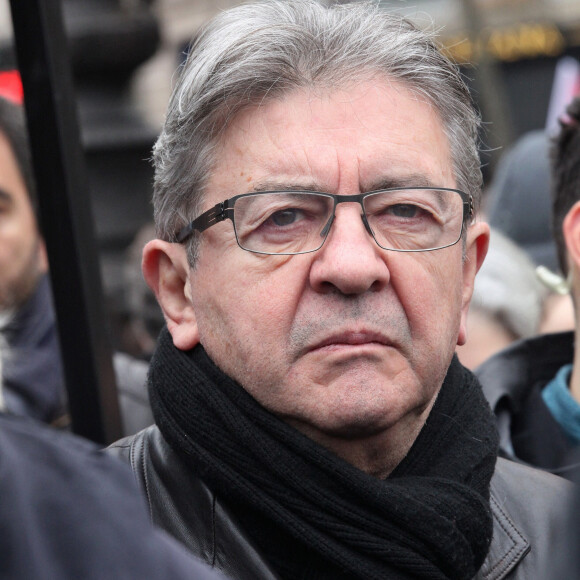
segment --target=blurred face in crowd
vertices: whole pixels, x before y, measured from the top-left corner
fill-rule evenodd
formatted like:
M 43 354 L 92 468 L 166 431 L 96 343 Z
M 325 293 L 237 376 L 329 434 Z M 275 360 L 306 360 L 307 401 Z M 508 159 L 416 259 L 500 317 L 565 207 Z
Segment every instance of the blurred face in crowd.
M 8 140 L 0 132 L 0 310 L 4 311 L 16 307 L 28 298 L 34 289 L 41 274 L 46 271 L 47 265 L 43 243 L 38 232 L 36 222 L 23 179 Z
M 437 395 L 457 343 L 465 340 L 465 318 L 475 273 L 487 247 L 487 225 L 474 223 L 468 230 L 464 258 L 462 242 L 438 251 L 406 253 L 381 249 L 364 227 L 359 203 L 338 204 L 335 221 L 322 248 L 313 253 L 292 256 L 258 255 L 238 248 L 231 221 L 225 220 L 202 233 L 199 259 L 194 268 L 188 269 L 183 246 L 155 241 L 145 248 L 144 271 L 162 303 L 176 347 L 186 350 L 201 342 L 214 362 L 238 382 L 263 406 L 362 469 L 373 471 L 373 461 L 385 465 L 385 456 L 411 446 Z M 400 185 L 455 188 L 448 142 L 436 111 L 399 83 L 374 80 L 341 90 L 297 91 L 281 99 L 242 111 L 228 128 L 216 153 L 217 162 L 208 184 L 204 210 L 236 194 L 267 190 L 310 190 L 347 195 Z M 169 283 L 153 264 L 168 264 L 167 255 L 182 278 L 182 300 L 169 300 Z M 370 454 L 376 441 L 380 457 L 360 457 L 360 442 Z

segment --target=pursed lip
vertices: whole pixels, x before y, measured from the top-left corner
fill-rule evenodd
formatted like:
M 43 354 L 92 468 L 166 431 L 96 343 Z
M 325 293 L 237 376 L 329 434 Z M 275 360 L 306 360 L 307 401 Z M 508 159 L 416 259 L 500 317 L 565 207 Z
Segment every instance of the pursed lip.
M 347 330 L 332 334 L 314 343 L 309 345 L 304 349 L 306 353 L 334 347 L 341 348 L 339 347 L 358 346 L 376 344 L 384 346 L 394 346 L 393 341 L 382 333 L 368 330 Z

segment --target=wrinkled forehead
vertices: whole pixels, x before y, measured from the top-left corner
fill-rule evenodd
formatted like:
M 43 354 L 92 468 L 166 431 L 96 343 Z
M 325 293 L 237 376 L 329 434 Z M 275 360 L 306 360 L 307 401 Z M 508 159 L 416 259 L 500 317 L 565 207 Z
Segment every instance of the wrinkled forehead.
M 231 118 L 215 150 L 215 163 L 208 190 L 236 188 L 235 193 L 272 189 L 300 187 L 331 192 L 341 192 L 343 188 L 351 193 L 388 187 L 393 179 L 393 185 L 455 187 L 449 143 L 438 112 L 431 103 L 412 92 L 403 84 L 385 79 L 372 79 L 355 86 L 348 85 L 338 88 L 320 87 L 296 90 L 288 94 L 246 107 Z
M 259 114 L 262 109 L 267 109 L 272 122 L 276 120 L 274 112 L 278 113 L 279 120 L 283 121 L 292 110 L 298 97 L 305 96 L 298 106 L 319 101 L 323 108 L 330 106 L 356 106 L 361 97 L 357 89 L 364 85 L 367 92 L 371 90 L 379 91 L 383 89 L 383 98 L 388 99 L 385 88 L 405 93 L 409 98 L 432 108 L 432 114 L 442 121 L 438 109 L 428 96 L 403 80 L 393 78 L 381 72 L 371 70 L 345 76 L 340 83 L 326 81 L 321 79 L 309 84 L 282 87 L 274 86 L 267 91 L 258 90 L 254 93 L 249 92 L 243 100 L 237 98 L 224 101 L 210 116 L 210 122 L 214 129 L 214 143 L 223 143 L 232 126 L 240 126 L 241 122 Z

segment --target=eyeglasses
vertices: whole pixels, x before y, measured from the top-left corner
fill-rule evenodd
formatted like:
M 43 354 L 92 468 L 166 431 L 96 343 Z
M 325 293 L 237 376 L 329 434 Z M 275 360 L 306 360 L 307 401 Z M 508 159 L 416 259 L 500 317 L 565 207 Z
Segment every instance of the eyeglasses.
M 406 187 L 375 191 L 354 195 L 341 195 L 310 191 L 269 191 L 238 195 L 217 204 L 184 227 L 176 235 L 176 242 L 183 243 L 196 231 L 201 232 L 226 219 L 232 220 L 238 245 L 244 250 L 256 253 L 290 255 L 314 252 L 323 246 L 333 223 L 337 205 L 341 203 L 360 203 L 362 210 L 361 217 L 367 231 L 382 249 L 403 252 L 432 251 L 457 244 L 462 235 L 464 222 L 473 215 L 473 197 L 456 189 L 427 187 L 419 188 Z

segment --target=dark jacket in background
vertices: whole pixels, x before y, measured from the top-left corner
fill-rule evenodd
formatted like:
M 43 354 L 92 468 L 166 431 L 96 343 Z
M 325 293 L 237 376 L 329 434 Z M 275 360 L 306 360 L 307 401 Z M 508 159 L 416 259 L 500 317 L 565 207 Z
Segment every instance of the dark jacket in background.
M 485 394 L 496 416 L 500 435 L 501 454 L 508 458 L 526 463 L 571 479 L 578 478 L 580 470 L 580 463 L 571 458 L 572 445 L 542 399 L 541 391 L 555 376 L 562 366 L 572 363 L 574 352 L 574 332 L 566 332 L 544 335 L 516 342 L 487 360 L 475 372 L 482 385 Z
M 9 417 L 0 413 L 0 578 L 8 580 L 142 580 L 186 580 L 218 580 L 223 577 L 193 558 L 166 534 L 152 526 L 130 470 L 98 449 L 86 440 L 43 426 L 29 419 Z
M 3 392 L 6 410 L 12 414 L 29 417 L 47 423 L 53 423 L 66 416 L 66 396 L 57 330 L 48 275 L 44 275 L 30 298 L 16 311 L 3 332 L 8 348 L 8 356 L 4 358 L 3 370 Z
M 67 428 L 69 422 L 67 411 L 65 381 L 60 352 L 60 347 L 49 279 L 46 274 L 41 280 L 31 298 L 18 309 L 2 332 L 8 347 L 3 363 L 3 394 L 6 412 L 14 415 L 32 418 L 45 423 Z M 153 423 L 146 385 L 148 363 L 117 351 L 113 358 L 124 435 L 133 434 Z

